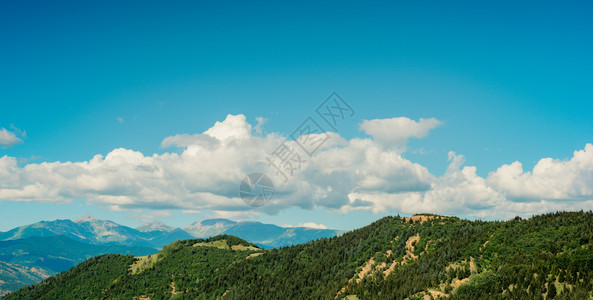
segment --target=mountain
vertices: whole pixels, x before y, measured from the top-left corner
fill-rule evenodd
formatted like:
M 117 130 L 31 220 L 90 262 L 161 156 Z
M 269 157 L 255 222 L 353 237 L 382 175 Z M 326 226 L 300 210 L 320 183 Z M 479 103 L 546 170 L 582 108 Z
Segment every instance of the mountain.
M 154 221 L 152 222 L 144 225 L 137 228 L 135 229 L 141 232 L 161 231 L 165 232 L 169 232 L 174 230 L 175 228 L 171 226 L 165 224 L 159 221 Z
M 184 230 L 196 238 L 205 238 L 222 234 L 228 229 L 237 223 L 226 219 L 209 219 L 201 221 L 192 223 L 192 224 L 182 228 Z
M 228 229 L 224 233 L 242 238 L 258 245 L 264 248 L 276 248 L 304 243 L 321 238 L 327 238 L 332 237 L 341 233 L 341 231 L 328 229 L 317 229 L 302 227 L 291 227 L 287 228 L 269 224 L 265 224 L 258 222 L 239 222 Z
M 161 248 L 165 245 L 181 239 L 205 238 L 223 234 L 229 234 L 237 236 L 266 248 L 276 248 L 298 244 L 324 237 L 330 237 L 341 233 L 341 231 L 328 229 L 317 229 L 301 227 L 282 227 L 274 225 L 248 221 L 238 222 L 225 219 L 209 219 L 193 223 L 183 228 L 175 228 L 158 221 L 143 225 L 136 229 L 118 224 L 112 221 L 98 219 L 90 215 L 86 215 L 74 221 L 68 220 L 42 221 L 37 223 L 18 227 L 6 232 L 0 232 L 0 240 L 12 240 L 30 237 L 44 237 L 62 235 L 77 241 L 93 244 L 118 244 L 130 246 Z
M 62 273 L 36 284 L 31 288 L 27 287 L 7 296 L 8 299 L 85 299 L 95 291 L 104 290 L 106 294 L 90 298 L 112 298 L 108 289 L 112 287 L 118 290 L 119 298 L 131 299 L 138 289 L 134 286 L 135 284 L 127 280 L 127 276 L 137 277 L 147 283 L 146 277 L 152 278 L 148 289 L 162 285 L 172 287 L 172 293 L 159 298 L 169 298 L 177 293 L 177 282 L 173 281 L 171 277 L 162 276 L 161 265 L 165 264 L 169 268 L 181 267 L 194 270 L 196 277 L 182 279 L 188 282 L 193 282 L 195 278 L 201 278 L 206 277 L 213 272 L 228 267 L 228 262 L 250 259 L 264 252 L 253 244 L 232 236 L 223 235 L 207 239 L 178 241 L 164 247 L 158 255 L 135 258 L 130 255 L 105 255 L 89 259 L 73 269 Z M 189 262 L 189 265 L 175 265 Z M 191 263 L 187 258 L 195 258 Z M 125 280 L 122 285 L 119 280 Z M 201 269 L 201 265 L 208 266 Z M 161 284 L 154 284 L 156 280 Z M 96 276 L 88 276 L 92 273 Z
M 92 257 L 108 253 L 119 254 L 147 255 L 156 253 L 157 249 L 145 247 L 134 247 L 119 245 L 95 245 L 73 240 L 65 236 L 50 236 L 48 237 L 30 237 L 22 239 L 0 241 L 0 293 L 13 291 L 24 286 L 34 283 L 68 269 Z
M 15 264 L 12 264 L 0 261 L 0 297 L 7 295 L 7 294 L 24 286 L 27 286 L 47 278 L 51 275 L 48 271 L 35 267 L 28 267 Z
M 133 246 L 159 248 L 176 240 L 193 238 L 194 237 L 180 229 L 147 231 L 140 231 L 136 229 L 121 225 L 108 220 L 100 220 L 90 215 L 86 215 L 74 221 L 66 220 L 43 221 L 29 225 L 18 227 L 6 232 L 0 232 L 0 240 L 13 240 L 36 236 L 40 237 L 55 236 L 62 235 L 77 241 L 94 244 L 119 244 L 129 246 Z M 161 229 L 167 228 L 165 224 Z
M 302 227 L 282 227 L 271 224 L 250 221 L 236 222 L 225 219 L 210 219 L 197 222 L 183 228 L 183 229 L 197 238 L 205 238 L 223 234 L 233 235 L 241 238 L 267 249 L 294 245 L 311 241 L 320 238 L 331 237 L 341 233 L 341 231 L 328 229 L 317 229 Z
M 335 236 L 339 231 L 302 228 L 285 228 L 274 225 L 255 222 L 236 222 L 224 219 L 212 219 L 196 222 L 182 229 L 172 227 L 158 221 L 143 225 L 135 229 L 107 220 L 100 220 L 88 214 L 74 221 L 64 220 L 45 221 L 15 228 L 7 232 L 0 232 L 0 261 L 21 266 L 6 274 L 16 274 L 14 270 L 20 270 L 24 267 L 42 270 L 50 275 L 64 271 L 93 256 L 109 253 L 143 255 L 156 253 L 156 249 L 179 240 L 193 239 L 189 232 L 200 238 L 204 238 L 227 233 L 244 238 L 264 248 L 281 247 L 306 242 L 323 237 Z M 21 280 L 20 278 L 42 278 L 38 277 L 27 277 L 8 275 L 4 277 L 0 273 L 0 278 L 6 286 L 17 287 L 34 282 Z
M 55 220 L 53 221 L 43 221 L 29 225 L 21 226 L 6 232 L 0 232 L 0 240 L 12 240 L 25 238 L 34 236 L 38 236 L 42 237 L 49 236 L 63 235 L 74 240 L 83 241 L 92 241 L 94 236 L 76 223 L 70 220 Z
M 159 245 L 159 249 L 162 245 L 166 245 L 178 240 L 191 239 L 195 238 L 185 231 L 179 228 L 176 228 L 168 232 L 160 231 L 152 231 L 146 232 L 142 235 L 147 239 L 154 245 Z
M 386 217 L 367 226 L 332 238 L 325 238 L 299 245 L 269 250 L 263 250 L 241 239 L 227 235 L 203 239 L 178 241 L 166 246 L 156 255 L 145 257 L 106 255 L 92 258 L 67 271 L 8 295 L 5 299 L 120 298 L 160 298 L 301 299 L 431 299 L 439 298 L 460 299 L 589 299 L 593 297 L 593 211 L 555 213 L 537 216 L 525 220 L 518 218 L 503 222 L 470 221 L 457 218 L 432 215 L 417 215 L 410 218 Z
M 120 225 L 114 222 L 107 220 L 99 220 L 89 215 L 74 221 L 92 235 L 95 243 L 116 243 L 124 245 L 135 246 L 153 247 L 160 248 L 167 244 L 180 239 L 188 239 L 193 237 L 180 229 L 166 230 L 142 231 L 125 226 Z M 165 225 L 160 228 L 166 228 Z
M 146 247 L 132 247 L 115 244 L 109 245 L 98 245 L 85 243 L 73 240 L 65 236 L 52 236 L 48 237 L 31 237 L 15 240 L 0 241 L 0 261 L 31 267 L 35 267 L 44 269 L 53 274 L 64 271 L 74 266 L 83 261 L 95 256 L 108 253 L 119 254 L 147 255 L 156 253 L 157 249 Z

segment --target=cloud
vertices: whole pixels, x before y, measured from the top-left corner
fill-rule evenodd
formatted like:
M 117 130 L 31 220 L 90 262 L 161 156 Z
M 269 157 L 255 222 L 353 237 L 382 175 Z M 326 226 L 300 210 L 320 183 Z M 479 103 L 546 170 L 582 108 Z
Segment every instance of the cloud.
M 464 157 L 449 151 L 450 164 L 444 176 L 433 178 L 429 190 L 418 192 L 390 193 L 379 189 L 364 191 L 353 191 L 348 194 L 349 202 L 339 208 L 339 212 L 346 213 L 359 210 L 380 213 L 395 211 L 406 214 L 423 213 L 427 212 L 448 215 L 458 215 L 485 218 L 508 218 L 519 215 L 525 217 L 552 211 L 565 210 L 593 209 L 593 197 L 591 191 L 593 187 L 593 169 L 591 165 L 593 155 L 593 145 L 587 144 L 584 150 L 575 151 L 573 158 L 566 161 L 556 160 L 548 158 L 540 160 L 532 172 L 524 172 L 518 162 L 500 167 L 496 172 L 492 172 L 486 179 L 476 175 L 476 167 L 464 165 Z
M 272 215 L 292 206 L 305 209 L 322 208 L 343 213 L 355 211 L 366 211 L 374 213 L 414 213 L 427 212 L 444 214 L 495 218 L 527 215 L 560 209 L 593 209 L 593 145 L 587 144 L 584 150 L 576 151 L 570 160 L 541 159 L 532 172 L 525 172 L 519 162 L 502 166 L 485 178 L 478 176 L 474 166 L 464 166 L 464 156 L 449 152 L 449 169 L 441 176 L 434 176 L 426 167 L 402 157 L 408 137 L 425 137 L 430 129 L 442 123 L 434 119 L 422 119 L 418 121 L 402 118 L 363 121 L 361 128 L 370 136 L 348 140 L 335 133 L 314 134 L 298 140 L 327 138 L 312 156 L 305 154 L 296 141 L 288 140 L 276 133 L 256 134 L 244 115 L 228 115 L 223 121 L 217 122 L 210 128 L 199 134 L 182 134 L 166 137 L 161 144 L 162 148 L 177 147 L 179 152 L 145 155 L 140 152 L 122 148 L 115 149 L 106 155 L 97 155 L 88 161 L 76 162 L 50 162 L 18 164 L 16 158 L 5 156 L 0 158 L 0 200 L 27 202 L 70 202 L 76 199 L 86 199 L 88 203 L 100 205 L 116 211 L 168 210 L 177 209 L 185 213 L 210 213 L 220 217 L 247 218 L 263 213 Z M 238 194 L 239 183 L 252 172 L 263 172 L 272 177 L 275 187 L 273 200 L 263 207 L 253 208 L 245 204 Z M 290 160 L 295 170 L 283 169 L 288 175 L 285 183 L 269 162 L 273 152 L 285 146 L 289 149 L 284 154 L 300 153 L 301 161 Z
M 202 134 L 196 134 L 192 135 L 188 134 L 180 134 L 168 137 L 164 139 L 161 143 L 161 147 L 164 148 L 176 147 L 181 148 L 186 148 L 191 145 L 200 145 L 204 147 L 211 148 L 216 146 L 219 142 L 219 140 L 215 138 L 208 135 Z
M 9 131 L 4 128 L 0 128 L 0 147 L 9 147 L 13 146 L 17 144 L 23 143 L 22 139 L 18 138 L 13 132 Z
M 12 124 L 11 123 L 10 127 L 15 134 L 18 135 L 19 135 L 24 138 L 27 138 L 27 134 L 26 131 L 22 130 L 18 128 Z
M 305 170 L 298 179 L 310 182 L 314 190 L 318 205 L 338 209 L 348 204 L 348 197 L 349 193 L 362 194 L 373 193 L 379 191 L 398 194 L 413 191 L 424 191 L 430 188 L 430 183 L 435 179 L 425 167 L 405 159 L 399 154 L 392 150 L 385 150 L 371 139 L 352 139 L 340 147 L 333 147 L 321 152 L 311 159 L 311 167 Z
M 453 214 L 467 214 L 472 215 L 481 211 L 489 211 L 501 204 L 504 199 L 503 195 L 486 185 L 485 180 L 477 175 L 475 167 L 461 167 L 464 161 L 463 157 L 450 151 L 449 158 L 451 162 L 447 171 L 443 176 L 432 180 L 429 188 L 424 191 L 400 193 L 390 193 L 380 189 L 362 192 L 353 192 L 348 195 L 350 201 L 348 205 L 342 207 L 342 211 L 347 212 L 355 210 L 370 211 L 376 213 L 394 210 L 408 214 L 428 212 L 448 215 Z
M 161 148 L 177 147 L 182 148 L 186 148 L 192 145 L 198 145 L 202 147 L 206 147 L 211 149 L 216 146 L 221 142 L 229 140 L 242 140 L 251 137 L 251 125 L 246 122 L 246 117 L 241 114 L 237 116 L 228 114 L 223 122 L 217 121 L 214 126 L 210 128 L 201 134 L 195 134 L 191 135 L 187 134 L 179 134 L 165 138 L 161 143 Z M 263 121 L 258 120 L 258 124 L 256 127 L 261 125 Z
M 117 117 L 117 119 L 118 123 L 122 124 L 124 121 L 125 120 L 121 117 Z
M 241 211 L 248 208 L 238 196 L 238 184 L 246 175 L 249 170 L 266 169 L 265 161 L 266 149 L 270 149 L 280 140 L 274 135 L 263 137 L 251 137 L 250 126 L 242 115 L 236 116 L 229 115 L 223 122 L 218 122 L 211 128 L 200 135 L 171 137 L 164 140 L 163 145 L 172 145 L 185 146 L 181 153 L 168 153 L 146 156 L 139 152 L 122 148 L 115 149 L 105 156 L 97 155 L 88 161 L 78 162 L 45 162 L 38 164 L 28 164 L 23 167 L 17 167 L 16 159 L 5 156 L 0 159 L 0 199 L 10 201 L 33 201 L 68 202 L 74 199 L 85 199 L 90 203 L 107 206 L 117 210 L 142 208 L 149 209 L 167 209 Z
M 426 119 L 421 119 L 417 121 L 404 117 L 396 117 L 398 118 L 384 119 L 364 120 L 360 125 L 360 129 L 369 135 L 373 137 L 374 141 L 386 147 L 392 147 L 399 151 L 400 153 L 404 151 L 409 138 L 413 137 L 418 138 L 422 138 L 426 136 L 429 131 L 444 123 L 434 118 Z
M 97 155 L 87 162 L 46 162 L 18 167 L 14 158 L 6 157 L 0 158 L 0 200 L 69 202 L 74 199 L 85 199 L 90 203 L 106 206 L 116 210 L 135 209 L 179 209 L 187 211 L 217 211 L 218 215 L 236 215 L 251 209 L 238 195 L 238 185 L 243 178 L 252 172 L 263 171 L 273 175 L 274 169 L 270 167 L 266 159 L 272 151 L 285 142 L 291 149 L 300 149 L 295 141 L 288 141 L 274 133 L 259 136 L 251 135 L 252 128 L 243 115 L 228 115 L 225 119 L 200 134 L 183 134 L 165 138 L 160 146 L 182 148 L 181 153 L 165 153 L 146 156 L 140 152 L 122 148 L 115 149 L 105 156 Z M 328 138 L 312 158 L 304 155 L 302 170 L 295 172 L 287 183 L 282 183 L 276 178 L 276 196 L 270 204 L 261 208 L 262 212 L 274 214 L 285 208 L 295 206 L 307 209 L 317 207 L 340 208 L 348 202 L 347 194 L 352 190 L 365 191 L 383 190 L 393 192 L 427 190 L 433 177 L 426 168 L 405 159 L 392 150 L 385 151 L 371 139 L 354 139 L 347 141 L 335 133 L 327 133 Z
M 476 212 L 491 212 L 505 202 L 505 197 L 499 192 L 488 185 L 485 179 L 476 174 L 476 167 L 472 166 L 462 166 L 464 162 L 464 157 L 453 152 L 449 152 L 449 156 L 450 164 L 445 174 L 433 183 L 430 190 L 425 193 L 423 199 L 425 204 L 434 211 L 438 211 L 445 214 L 476 214 Z
M 582 199 L 584 198 L 593 199 L 593 144 L 587 144 L 583 150 L 575 151 L 572 158 L 568 160 L 561 160 L 549 158 L 541 159 L 535 166 L 532 172 L 524 171 L 521 163 L 517 161 L 500 167 L 495 172 L 491 172 L 488 177 L 488 182 L 499 190 L 504 191 L 507 197 L 523 201 L 546 200 L 561 200 Z
M 268 120 L 262 117 L 257 117 L 255 118 L 257 123 L 255 127 L 253 128 L 256 134 L 258 135 L 262 135 L 262 127 L 267 121 Z
M 237 115 L 233 115 L 229 114 L 222 123 L 217 121 L 214 126 L 204 132 L 204 134 L 208 135 L 217 139 L 223 141 L 230 139 L 243 139 L 251 137 L 251 125 L 246 122 L 246 117 L 241 114 Z
M 129 216 L 128 218 L 133 219 L 139 220 L 140 222 L 144 224 L 157 220 L 165 218 L 169 218 L 173 215 L 167 210 L 156 210 L 158 211 L 143 212 L 137 213 L 139 214 Z
M 312 222 L 306 222 L 304 223 L 299 223 L 299 224 L 295 226 L 289 225 L 291 224 L 286 224 L 281 227 L 284 227 L 290 228 L 297 227 L 303 227 L 317 229 L 327 229 L 329 228 L 325 225 Z
M 205 218 L 219 218 L 237 220 L 244 220 L 258 217 L 260 213 L 256 211 L 247 210 L 245 211 L 232 211 L 217 210 L 213 211 L 214 214 L 210 216 L 210 215 Z

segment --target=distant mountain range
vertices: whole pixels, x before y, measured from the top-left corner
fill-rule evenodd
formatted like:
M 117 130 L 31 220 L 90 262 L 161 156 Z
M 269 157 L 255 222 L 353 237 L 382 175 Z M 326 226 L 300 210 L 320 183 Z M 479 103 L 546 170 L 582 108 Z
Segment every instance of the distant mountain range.
M 288 246 L 303 243 L 323 237 L 331 237 L 339 234 L 340 230 L 324 229 L 318 229 L 303 227 L 281 227 L 276 225 L 250 221 L 237 222 L 225 219 L 209 219 L 193 223 L 182 228 L 175 228 L 158 221 L 147 224 L 134 229 L 108 220 L 100 220 L 88 214 L 74 221 L 66 220 L 43 221 L 15 228 L 6 232 L 0 232 L 0 241 L 14 240 L 32 237 L 64 236 L 76 241 L 92 244 L 117 244 L 138 247 L 147 247 L 159 249 L 166 245 L 178 240 L 197 238 L 206 238 L 222 234 L 230 234 L 244 239 L 264 248 L 274 248 Z
M 88 214 L 76 220 L 64 220 L 44 221 L 15 228 L 5 232 L 0 232 L 0 275 L 0 293 L 13 290 L 66 270 L 91 257 L 103 254 L 129 254 L 140 256 L 156 253 L 162 247 L 175 241 L 197 238 L 206 238 L 223 234 L 230 234 L 244 239 L 265 249 L 281 247 L 303 243 L 323 237 L 333 237 L 341 232 L 336 230 L 299 227 L 284 227 L 256 222 L 237 222 L 225 219 L 209 219 L 194 223 L 183 228 L 176 228 L 157 221 L 135 228 L 124 226 L 108 220 L 100 220 Z
M 266 249 L 284 247 L 304 243 L 321 238 L 328 237 L 332 237 L 341 233 L 339 230 L 325 229 L 319 229 L 303 227 L 281 227 L 276 225 L 250 221 L 236 222 L 225 219 L 208 219 L 200 222 L 196 222 L 182 229 L 196 238 L 206 238 L 223 234 L 227 234 L 239 237 L 257 245 L 262 248 Z
M 155 248 L 136 246 L 128 246 L 116 244 L 105 244 L 97 245 L 85 243 L 73 240 L 65 236 L 52 236 L 48 237 L 28 237 L 23 239 L 0 241 L 0 261 L 24 266 L 35 267 L 46 270 L 51 274 L 58 273 L 68 269 L 89 258 L 106 253 L 131 254 L 138 256 L 153 254 L 157 252 Z
M 0 232 L 0 240 L 12 240 L 36 236 L 42 237 L 62 235 L 76 241 L 84 242 L 92 244 L 105 244 L 114 243 L 129 246 L 137 246 L 144 247 L 159 248 L 176 240 L 194 238 L 191 235 L 181 229 L 177 228 L 169 230 L 158 229 L 150 231 L 143 231 L 118 224 L 114 222 L 106 220 L 100 220 L 89 215 L 86 215 L 81 218 L 74 221 L 68 220 L 43 221 L 29 225 L 18 227 L 6 232 Z M 143 226 L 144 230 L 149 227 Z
M 4 292 L 15 290 L 25 285 L 29 285 L 66 270 L 92 257 L 108 253 L 119 254 L 131 254 L 139 256 L 153 254 L 157 252 L 155 248 L 112 244 L 97 245 L 76 241 L 63 235 L 43 237 L 35 236 L 20 239 L 0 241 L 0 297 Z

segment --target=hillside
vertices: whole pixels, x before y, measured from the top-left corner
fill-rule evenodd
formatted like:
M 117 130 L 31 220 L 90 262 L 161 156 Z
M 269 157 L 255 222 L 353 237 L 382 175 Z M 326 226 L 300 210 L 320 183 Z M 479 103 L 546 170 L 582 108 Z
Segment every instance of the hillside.
M 35 299 L 39 298 L 48 299 L 75 299 L 101 297 L 111 297 L 109 295 L 117 295 L 121 297 L 130 298 L 134 295 L 165 295 L 176 294 L 195 282 L 191 278 L 205 278 L 217 271 L 229 266 L 232 262 L 244 260 L 263 251 L 252 244 L 232 236 L 222 235 L 204 240 L 188 240 L 178 241 L 164 247 L 157 255 L 153 255 L 134 258 L 130 255 L 103 255 L 88 260 L 70 270 L 36 284 L 31 288 L 25 288 L 10 295 L 4 299 Z M 172 273 L 164 270 L 179 270 Z
M 308 242 L 323 237 L 332 237 L 340 232 L 336 230 L 295 227 L 286 228 L 258 222 L 236 222 L 224 219 L 210 219 L 196 222 L 181 229 L 170 226 L 158 221 L 143 225 L 135 229 L 107 220 L 100 220 L 88 214 L 74 221 L 66 220 L 43 221 L 15 228 L 6 232 L 0 232 L 0 261 L 17 265 L 13 270 L 23 270 L 26 274 L 26 267 L 42 270 L 51 276 L 66 270 L 91 257 L 103 254 L 125 254 L 142 255 L 156 253 L 156 249 L 179 240 L 198 238 L 204 238 L 227 233 L 243 238 L 266 249 Z M 24 276 L 29 280 L 24 281 L 12 271 L 0 272 L 0 291 L 14 290 L 43 279 L 39 277 Z
M 5 295 L 24 286 L 30 285 L 49 277 L 51 274 L 46 270 L 40 268 L 23 266 L 15 264 L 12 264 L 0 261 L 0 297 Z
M 119 254 L 147 255 L 158 252 L 155 248 L 125 246 L 117 244 L 105 245 L 96 245 L 84 243 L 70 239 L 64 236 L 51 236 L 49 237 L 32 237 L 16 240 L 0 241 L 0 261 L 32 267 L 36 267 L 46 269 L 52 274 L 64 271 L 76 265 L 85 260 L 95 256 L 108 253 Z
M 69 269 L 92 257 L 108 253 L 123 254 L 146 255 L 158 252 L 154 248 L 126 246 L 117 244 L 107 245 L 94 245 L 73 240 L 64 236 L 50 236 L 48 237 L 31 237 L 23 239 L 0 241 L 0 294 L 6 293 L 37 282 L 50 276 Z
M 421 299 L 444 297 L 451 299 L 501 298 L 516 299 L 586 299 L 592 297 L 593 283 L 593 212 L 564 212 L 537 216 L 526 220 L 518 218 L 504 222 L 469 221 L 456 218 L 425 215 L 410 218 L 386 217 L 363 228 L 346 233 L 338 237 L 326 238 L 300 245 L 263 251 L 240 239 L 230 236 L 220 236 L 204 240 L 179 241 L 167 246 L 155 257 L 135 258 L 131 256 L 109 255 L 93 258 L 70 270 L 9 295 L 5 299 L 108 298 L 209 298 L 256 299 L 298 298 Z

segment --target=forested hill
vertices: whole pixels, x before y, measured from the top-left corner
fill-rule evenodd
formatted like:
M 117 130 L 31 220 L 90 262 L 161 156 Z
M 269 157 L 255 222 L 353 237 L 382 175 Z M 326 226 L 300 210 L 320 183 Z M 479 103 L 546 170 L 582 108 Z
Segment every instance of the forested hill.
M 593 281 L 593 214 L 589 212 L 563 212 L 536 216 L 523 221 L 519 218 L 504 222 L 471 221 L 454 218 L 429 215 L 418 215 L 411 218 L 387 217 L 360 229 L 348 232 L 340 236 L 273 250 L 262 250 L 241 239 L 226 235 L 203 240 L 178 241 L 165 247 L 156 255 L 138 258 L 120 255 L 105 255 L 90 259 L 70 270 L 8 295 L 6 299 L 122 298 L 127 299 L 203 298 L 260 299 L 344 298 L 355 299 L 426 299 L 442 297 L 452 299 L 592 299 Z

